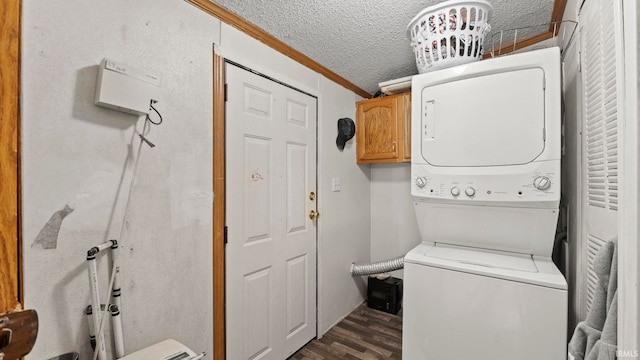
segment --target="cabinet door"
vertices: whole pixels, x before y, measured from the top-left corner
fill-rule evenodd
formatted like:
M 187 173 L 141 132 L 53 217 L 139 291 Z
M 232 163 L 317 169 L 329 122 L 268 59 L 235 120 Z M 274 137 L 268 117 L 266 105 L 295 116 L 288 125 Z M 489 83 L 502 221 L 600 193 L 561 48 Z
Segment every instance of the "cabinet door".
M 398 141 L 398 133 L 399 127 L 398 116 L 400 108 L 404 108 L 402 98 L 397 96 L 389 96 L 360 102 L 357 106 L 357 154 L 358 162 L 366 162 L 369 160 L 393 160 L 398 159 L 399 150 Z
M 402 160 L 410 163 L 411 157 L 411 123 L 412 119 L 411 112 L 411 93 L 409 92 L 403 94 L 402 99 L 401 97 L 404 107 L 401 120 L 403 127 L 401 144 L 402 142 L 403 152 Z

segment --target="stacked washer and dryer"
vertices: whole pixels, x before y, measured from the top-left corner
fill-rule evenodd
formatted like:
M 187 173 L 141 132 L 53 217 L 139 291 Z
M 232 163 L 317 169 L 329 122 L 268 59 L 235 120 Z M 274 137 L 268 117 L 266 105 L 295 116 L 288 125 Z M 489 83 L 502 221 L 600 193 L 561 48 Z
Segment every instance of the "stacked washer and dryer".
M 403 320 L 403 359 L 408 360 L 555 360 L 566 359 L 567 303 L 567 282 L 551 260 L 559 209 L 561 138 L 561 70 L 559 48 L 550 48 L 478 62 L 414 76 L 412 82 L 412 192 L 422 243 L 405 256 Z

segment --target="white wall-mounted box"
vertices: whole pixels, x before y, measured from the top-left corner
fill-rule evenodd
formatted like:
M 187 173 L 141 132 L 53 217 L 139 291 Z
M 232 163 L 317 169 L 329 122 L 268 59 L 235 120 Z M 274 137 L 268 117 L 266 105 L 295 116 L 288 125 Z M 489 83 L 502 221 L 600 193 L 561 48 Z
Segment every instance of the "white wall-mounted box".
M 137 115 L 144 115 L 149 113 L 151 100 L 157 100 L 160 92 L 160 78 L 156 76 L 124 64 L 105 58 L 101 62 L 99 66 L 95 98 L 96 105 L 132 114 Z

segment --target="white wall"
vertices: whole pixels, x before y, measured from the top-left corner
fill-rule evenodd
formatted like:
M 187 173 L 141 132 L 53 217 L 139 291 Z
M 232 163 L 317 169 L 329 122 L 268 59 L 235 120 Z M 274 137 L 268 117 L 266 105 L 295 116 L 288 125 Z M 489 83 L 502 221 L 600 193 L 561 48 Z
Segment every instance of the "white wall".
M 355 121 L 355 102 L 361 98 L 323 77 L 320 80 L 320 119 L 319 129 L 320 137 L 319 182 L 320 210 L 321 214 L 319 248 L 319 260 L 321 291 L 319 300 L 321 304 L 319 326 L 321 333 L 325 332 L 366 299 L 366 281 L 361 277 L 352 278 L 349 273 L 352 262 L 363 263 L 370 262 L 371 236 L 371 210 L 370 185 L 371 173 L 369 165 L 356 165 L 355 137 L 347 142 L 343 151 L 338 151 L 336 144 L 338 118 L 349 117 Z M 341 192 L 331 192 L 331 181 L 332 177 L 341 177 Z
M 85 258 L 88 248 L 111 238 L 121 241 L 121 278 L 126 352 L 130 352 L 169 337 L 177 339 L 197 351 L 212 352 L 212 265 L 211 261 L 212 217 L 212 42 L 219 42 L 219 21 L 183 2 L 174 0 L 98 1 L 75 0 L 56 2 L 25 0 L 23 4 L 22 96 L 22 210 L 25 307 L 38 310 L 40 322 L 38 339 L 29 359 L 42 359 L 70 351 L 80 351 L 82 359 L 91 358 L 84 310 L 89 301 Z M 162 125 L 153 127 L 146 136 L 157 145 L 154 149 L 142 144 L 135 132 L 142 129 L 143 121 L 134 116 L 93 106 L 93 99 L 98 64 L 104 56 L 159 75 L 162 80 L 160 102 L 156 105 L 164 118 Z M 37 237 L 46 242 L 55 242 L 58 227 L 57 248 L 44 249 L 33 242 Z M 108 271 L 104 257 L 100 271 L 106 289 Z M 66 205 L 74 210 L 63 219 L 59 211 Z
M 77 350 L 83 359 L 90 356 L 87 325 L 83 312 L 89 300 L 85 258 L 88 248 L 113 237 L 120 241 L 124 328 L 128 353 L 171 336 L 197 351 L 212 352 L 212 271 L 211 254 L 212 222 L 212 43 L 221 44 L 222 54 L 318 96 L 319 100 L 319 247 L 319 328 L 322 333 L 364 300 L 364 284 L 347 273 L 352 261 L 370 261 L 370 217 L 369 168 L 356 166 L 353 140 L 341 154 L 335 149 L 336 124 L 338 117 L 355 117 L 355 101 L 360 99 L 354 94 L 184 2 L 172 0 L 139 0 L 40 2 L 27 0 L 23 2 L 22 102 L 22 182 L 25 306 L 36 309 L 40 317 L 39 339 L 29 358 L 42 359 Z M 143 119 L 92 105 L 98 64 L 104 56 L 161 76 L 163 93 L 157 106 L 165 119 L 162 125 L 153 127 L 147 137 L 157 145 L 154 149 L 142 144 L 135 131 L 142 131 Z M 341 176 L 343 192 L 329 193 L 329 177 Z M 103 258 L 100 269 L 105 289 L 108 270 Z M 56 249 L 45 249 L 34 240 L 49 244 L 57 241 Z M 71 210 L 61 211 L 67 204 Z
M 410 189 L 411 169 L 410 163 L 393 163 L 391 164 L 371 164 L 371 176 L 372 180 L 371 187 L 371 255 L 372 261 L 380 261 L 403 255 L 421 242 Z M 403 270 L 391 272 L 394 277 L 403 277 Z
M 370 258 L 370 195 L 369 191 L 370 173 L 369 166 L 357 166 L 355 158 L 355 138 L 348 142 L 343 152 L 338 151 L 335 144 L 337 133 L 337 119 L 344 117 L 355 119 L 355 102 L 361 99 L 352 92 L 299 64 L 230 26 L 223 24 L 221 30 L 222 36 L 222 56 L 282 81 L 318 97 L 318 210 L 321 215 L 318 221 L 318 333 L 322 334 L 366 299 L 366 288 L 363 279 L 350 277 L 349 270 L 352 262 L 368 262 Z M 331 192 L 331 177 L 341 177 L 342 192 Z

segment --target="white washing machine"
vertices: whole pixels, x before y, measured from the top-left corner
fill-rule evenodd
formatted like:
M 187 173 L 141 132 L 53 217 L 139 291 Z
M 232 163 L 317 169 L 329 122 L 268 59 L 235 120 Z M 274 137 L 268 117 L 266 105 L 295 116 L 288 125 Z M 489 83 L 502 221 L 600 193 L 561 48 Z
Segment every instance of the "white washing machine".
M 405 256 L 403 315 L 403 360 L 500 360 L 504 359 L 539 360 L 560 360 L 566 358 L 567 302 L 567 282 L 551 260 L 560 198 L 560 152 L 561 146 L 560 101 L 560 53 L 557 47 L 478 62 L 415 76 L 412 81 L 412 192 L 422 243 Z
M 406 255 L 404 275 L 403 359 L 466 360 L 493 360 L 532 359 L 558 360 L 566 358 L 567 295 L 565 279 L 549 259 L 536 259 L 530 256 L 504 253 L 438 244 L 422 244 Z

